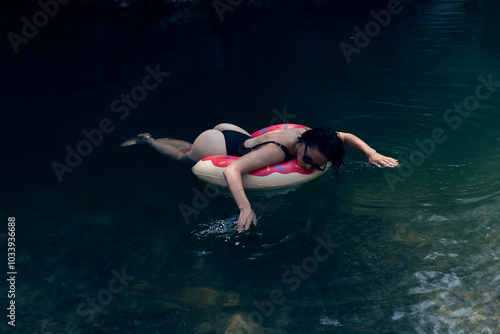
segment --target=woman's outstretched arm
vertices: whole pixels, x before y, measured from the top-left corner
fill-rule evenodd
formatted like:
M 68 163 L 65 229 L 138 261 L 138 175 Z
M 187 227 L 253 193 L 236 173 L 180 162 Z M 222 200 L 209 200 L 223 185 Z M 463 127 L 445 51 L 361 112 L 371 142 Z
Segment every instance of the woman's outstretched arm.
M 354 149 L 366 154 L 370 162 L 378 167 L 383 167 L 381 166 L 390 167 L 396 167 L 399 165 L 398 160 L 390 157 L 384 156 L 378 153 L 372 148 L 362 140 L 356 136 L 352 134 L 348 133 L 337 132 L 344 144 Z
M 237 229 L 240 232 L 249 228 L 252 223 L 256 226 L 256 216 L 246 195 L 242 182 L 242 175 L 272 164 L 281 162 L 284 158 L 284 154 L 282 150 L 275 145 L 266 145 L 241 157 L 230 165 L 224 170 L 224 175 L 228 184 L 230 191 L 233 196 L 240 211 Z

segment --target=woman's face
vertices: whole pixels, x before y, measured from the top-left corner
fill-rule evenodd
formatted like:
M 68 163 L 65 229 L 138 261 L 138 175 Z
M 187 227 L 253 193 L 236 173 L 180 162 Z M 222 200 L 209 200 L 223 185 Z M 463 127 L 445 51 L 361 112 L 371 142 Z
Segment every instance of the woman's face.
M 309 170 L 313 168 L 317 170 L 322 170 L 325 166 L 328 161 L 326 157 L 315 148 L 306 146 L 304 143 L 297 157 L 298 166 L 306 170 Z

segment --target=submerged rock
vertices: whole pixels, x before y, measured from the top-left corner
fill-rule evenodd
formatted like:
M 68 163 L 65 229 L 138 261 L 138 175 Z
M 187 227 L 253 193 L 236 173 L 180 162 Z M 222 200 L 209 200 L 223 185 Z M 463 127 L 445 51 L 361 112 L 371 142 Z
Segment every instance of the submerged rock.
M 475 324 L 476 322 L 481 321 L 487 320 L 487 318 L 479 314 L 476 315 L 471 317 L 470 316 L 469 320 L 471 324 Z
M 180 304 L 169 302 L 163 302 L 163 306 L 164 306 L 169 309 L 176 309 L 185 311 L 190 312 L 190 310 L 179 305 Z
M 232 316 L 224 333 L 225 334 L 264 334 L 264 330 L 255 324 L 245 320 L 242 314 L 238 313 Z
M 176 296 L 179 301 L 190 304 L 194 304 L 198 307 L 202 308 L 219 307 L 224 307 L 235 306 L 240 304 L 240 299 L 239 295 L 232 293 L 225 292 L 205 287 L 187 287 L 182 289 L 178 295 Z
M 216 329 L 215 328 L 210 322 L 206 321 L 201 323 L 196 327 L 195 334 L 203 334 L 216 333 Z
M 279 328 L 283 328 L 289 325 L 292 321 L 292 308 L 290 307 L 284 307 L 280 309 L 276 312 L 276 316 L 274 322 L 275 326 Z

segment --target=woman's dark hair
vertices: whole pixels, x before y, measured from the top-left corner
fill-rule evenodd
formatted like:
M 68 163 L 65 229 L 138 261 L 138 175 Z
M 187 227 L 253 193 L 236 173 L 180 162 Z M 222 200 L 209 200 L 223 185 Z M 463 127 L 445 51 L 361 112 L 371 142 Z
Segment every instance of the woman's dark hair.
M 317 149 L 322 154 L 331 162 L 336 174 L 339 175 L 338 170 L 344 163 L 342 159 L 345 155 L 345 152 L 342 140 L 336 132 L 330 128 L 322 127 L 318 127 L 313 129 L 305 131 L 298 139 L 298 143 L 304 143 L 308 147 Z

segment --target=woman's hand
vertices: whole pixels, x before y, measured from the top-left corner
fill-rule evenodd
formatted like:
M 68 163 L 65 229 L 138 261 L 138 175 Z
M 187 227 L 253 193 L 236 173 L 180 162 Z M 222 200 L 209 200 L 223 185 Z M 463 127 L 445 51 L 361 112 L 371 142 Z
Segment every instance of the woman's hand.
M 368 156 L 370 162 L 378 167 L 396 167 L 399 165 L 398 160 L 390 157 L 384 156 L 376 152 L 375 152 Z
M 372 148 L 367 144 L 359 138 L 352 134 L 348 133 L 337 132 L 344 144 L 354 149 L 364 153 L 368 156 L 370 162 L 378 167 L 396 167 L 399 165 L 398 160 L 393 158 L 384 156 L 378 153 Z
M 255 214 L 253 210 L 249 207 L 241 210 L 240 213 L 237 223 L 238 224 L 236 228 L 238 232 L 242 232 L 244 230 L 248 230 L 248 229 L 252 223 L 257 226 L 257 219 Z

